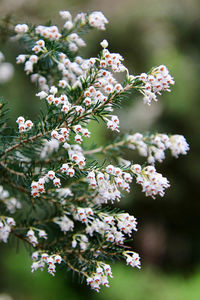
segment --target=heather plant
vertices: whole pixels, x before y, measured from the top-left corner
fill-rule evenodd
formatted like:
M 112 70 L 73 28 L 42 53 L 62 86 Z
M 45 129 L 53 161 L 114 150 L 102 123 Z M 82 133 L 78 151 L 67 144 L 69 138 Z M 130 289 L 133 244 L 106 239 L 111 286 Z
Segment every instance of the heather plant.
M 144 194 L 153 198 L 164 196 L 166 189 L 170 187 L 168 179 L 156 171 L 155 164 L 164 160 L 166 151 L 170 150 L 172 155 L 177 158 L 181 154 L 186 154 L 190 147 L 182 135 L 168 135 L 164 133 L 144 134 L 136 132 L 120 135 L 120 123 L 115 109 L 120 107 L 132 91 L 142 94 L 145 105 L 151 105 L 164 92 L 170 92 L 170 87 L 175 83 L 165 65 L 154 67 L 147 73 L 131 75 L 123 63 L 123 57 L 118 53 L 110 53 L 107 40 L 100 42 L 101 50 L 96 57 L 84 58 L 79 54 L 79 48 L 87 46 L 81 36 L 94 28 L 104 30 L 108 21 L 101 12 L 80 13 L 73 19 L 69 11 L 59 11 L 64 24 L 60 30 L 56 25 L 36 26 L 20 24 L 9 28 L 12 43 L 20 43 L 24 53 L 17 56 L 16 63 L 24 65 L 24 70 L 38 89 L 36 101 L 46 103 L 36 120 L 30 120 L 25 116 L 18 116 L 16 128 L 10 128 L 7 124 L 8 111 L 6 102 L 1 98 L 0 111 L 1 140 L 0 147 L 0 167 L 1 171 L 0 202 L 0 241 L 7 243 L 10 234 L 30 245 L 33 263 L 31 267 L 32 271 L 47 269 L 54 277 L 57 264 L 61 264 L 67 269 L 78 273 L 93 290 L 99 291 L 101 285 L 109 286 L 108 278 L 113 276 L 109 261 L 123 258 L 129 266 L 140 268 L 140 256 L 126 244 L 137 229 L 137 222 L 134 216 L 115 207 L 115 203 L 121 200 L 122 195 L 130 191 L 130 184 L 139 184 Z M 87 142 L 91 134 L 87 125 L 92 122 L 105 122 L 109 131 L 113 131 L 113 139 L 99 147 Z M 133 160 L 129 161 L 125 158 L 126 148 L 135 151 L 145 158 L 142 166 Z M 105 160 L 98 160 L 98 154 L 102 154 Z M 120 83 L 118 78 L 123 78 Z

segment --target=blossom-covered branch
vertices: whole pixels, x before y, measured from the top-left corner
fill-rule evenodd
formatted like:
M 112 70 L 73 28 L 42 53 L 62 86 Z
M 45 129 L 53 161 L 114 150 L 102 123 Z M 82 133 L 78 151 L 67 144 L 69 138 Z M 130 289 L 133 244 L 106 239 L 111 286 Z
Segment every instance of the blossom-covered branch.
M 123 58 L 119 53 L 111 53 L 108 49 L 108 43 L 105 39 L 100 43 L 102 48 L 98 56 L 87 59 L 80 56 L 79 48 L 87 45 L 81 36 L 89 30 L 95 28 L 104 30 L 108 20 L 101 12 L 94 12 L 90 14 L 80 13 L 73 19 L 69 11 L 61 11 L 60 16 L 65 22 L 61 30 L 56 26 L 29 26 L 25 24 L 17 24 L 13 30 L 12 42 L 20 41 L 24 48 L 23 53 L 18 55 L 16 59 L 17 64 L 24 64 L 24 71 L 37 86 L 36 101 L 46 102 L 46 108 L 36 120 L 30 120 L 22 116 L 18 116 L 16 131 L 9 134 L 4 121 L 0 123 L 2 135 L 6 129 L 7 139 L 2 138 L 0 149 L 1 160 L 0 165 L 2 173 L 0 191 L 0 204 L 4 213 L 0 217 L 0 241 L 7 242 L 10 233 L 33 246 L 33 257 L 32 272 L 47 267 L 50 274 L 55 275 L 57 264 L 62 264 L 85 277 L 87 283 L 92 289 L 99 291 L 101 285 L 109 287 L 109 279 L 112 275 L 111 267 L 107 264 L 107 259 L 124 258 L 129 266 L 140 268 L 140 257 L 125 244 L 137 229 L 137 221 L 135 217 L 114 207 L 115 201 L 120 201 L 122 194 L 129 192 L 131 182 L 139 184 L 146 196 L 154 198 L 158 196 L 163 197 L 166 189 L 170 186 L 168 179 L 156 171 L 155 162 L 165 159 L 165 152 L 168 148 L 175 157 L 187 153 L 189 147 L 184 137 L 180 135 L 134 133 L 120 137 L 120 121 L 113 109 L 122 104 L 129 91 L 134 90 L 143 95 L 144 103 L 150 105 L 152 101 L 158 101 L 158 97 L 165 91 L 169 92 L 174 81 L 165 65 L 152 68 L 150 72 L 137 75 L 130 75 Z M 107 145 L 98 147 L 87 148 L 84 141 L 92 136 L 87 125 L 96 121 L 104 121 L 109 129 L 119 136 Z M 147 158 L 147 163 L 142 166 L 133 160 L 128 162 L 123 156 L 122 148 L 137 149 L 139 154 Z M 99 153 L 103 153 L 111 160 L 107 163 L 100 163 L 95 155 Z M 30 208 L 28 216 L 19 215 L 18 211 L 25 206 Z M 6 105 L 2 100 L 0 108 L 2 117 L 6 114 Z M 116 73 L 122 73 L 123 82 L 118 82 Z

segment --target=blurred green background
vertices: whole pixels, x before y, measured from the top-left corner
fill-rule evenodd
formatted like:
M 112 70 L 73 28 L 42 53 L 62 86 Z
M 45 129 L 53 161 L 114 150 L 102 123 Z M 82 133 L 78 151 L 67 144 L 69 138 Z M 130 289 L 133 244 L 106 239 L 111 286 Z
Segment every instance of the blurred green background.
M 139 223 L 138 230 L 134 237 L 133 248 L 140 253 L 142 260 L 142 270 L 134 270 L 119 263 L 113 265 L 114 278 L 110 281 L 111 285 L 110 289 L 103 288 L 100 294 L 96 294 L 83 285 L 77 285 L 78 278 L 61 267 L 54 279 L 46 272 L 30 273 L 30 266 L 31 262 L 28 249 L 12 240 L 6 245 L 1 245 L 0 252 L 0 300 L 9 300 L 5 294 L 9 294 L 12 300 L 59 300 L 94 299 L 105 300 L 109 299 L 122 300 L 196 300 L 200 299 L 200 263 L 199 259 L 200 245 L 199 229 L 200 222 L 199 183 L 200 176 L 199 157 L 200 124 L 199 120 L 200 104 L 199 98 L 200 90 L 199 78 L 200 70 L 200 1 L 196 0 L 109 0 L 87 0 L 83 1 L 73 0 L 0 0 L 0 15 L 12 14 L 16 23 L 27 22 L 43 24 L 52 19 L 55 24 L 63 24 L 58 14 L 58 10 L 70 10 L 73 15 L 82 11 L 101 10 L 109 20 L 106 32 L 94 31 L 85 38 L 89 46 L 82 51 L 85 57 L 95 56 L 100 48 L 98 43 L 105 38 L 109 41 L 109 49 L 114 52 L 118 52 L 123 55 L 131 74 L 136 74 L 148 71 L 153 65 L 166 64 L 177 82 L 170 93 L 165 94 L 159 98 L 159 102 L 149 107 L 143 105 L 142 100 L 139 96 L 129 100 L 124 105 L 124 109 L 119 112 L 122 132 L 130 130 L 143 132 L 151 130 L 175 134 L 183 134 L 189 142 L 191 149 L 188 155 L 176 159 L 169 157 L 156 168 L 171 181 L 171 186 L 164 199 L 153 200 L 144 196 L 140 191 L 140 187 L 133 186 L 132 193 L 121 201 L 121 207 L 127 210 L 137 218 Z M 34 96 L 36 90 L 24 73 L 22 66 L 17 65 L 14 76 L 10 82 L 0 86 L 0 94 L 9 101 L 11 109 L 11 123 L 15 124 L 16 116 L 23 115 L 34 118 L 39 110 L 40 103 Z M 1 44 L 0 50 L 5 54 L 6 60 L 15 64 L 15 58 L 22 50 L 13 44 Z M 98 144 L 110 138 L 109 132 L 104 136 L 103 127 L 98 129 Z M 142 161 L 132 152 L 127 154 L 130 160 Z M 97 128 L 95 124 L 91 131 L 96 132 Z

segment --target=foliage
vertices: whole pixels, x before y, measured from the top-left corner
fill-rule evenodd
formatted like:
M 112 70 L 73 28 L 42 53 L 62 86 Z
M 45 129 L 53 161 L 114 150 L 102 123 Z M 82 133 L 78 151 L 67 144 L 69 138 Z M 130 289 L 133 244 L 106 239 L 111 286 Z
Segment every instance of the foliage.
M 36 250 L 32 255 L 32 271 L 48 266 L 48 272 L 54 276 L 56 264 L 63 264 L 66 268 L 78 273 L 94 290 L 99 291 L 101 285 L 109 286 L 108 277 L 112 277 L 111 267 L 105 261 L 124 258 L 129 265 L 140 268 L 140 256 L 131 250 L 127 243 L 133 231 L 137 230 L 136 218 L 113 207 L 113 203 L 120 200 L 123 191 L 129 192 L 132 179 L 142 186 L 142 190 L 146 195 L 154 198 L 158 195 L 163 196 L 169 185 L 168 179 L 156 172 L 155 165 L 156 161 L 163 162 L 167 148 L 176 158 L 180 154 L 186 154 L 189 147 L 184 137 L 179 135 L 130 133 L 124 136 L 117 136 L 109 143 L 98 148 L 85 146 L 84 139 L 91 135 L 87 127 L 89 122 L 105 122 L 108 128 L 114 132 L 119 132 L 119 118 L 112 113 L 114 108 L 119 107 L 127 97 L 130 91 L 135 91 L 144 95 L 144 103 L 150 105 L 164 91 L 169 91 L 174 81 L 165 65 L 153 68 L 147 73 L 136 76 L 130 75 L 126 67 L 122 64 L 123 59 L 119 53 L 110 53 L 107 48 L 109 43 L 105 40 L 101 42 L 102 49 L 96 58 L 84 59 L 78 55 L 78 49 L 86 44 L 81 36 L 94 27 L 103 30 L 108 21 L 101 12 L 94 12 L 89 15 L 81 13 L 73 20 L 69 11 L 63 11 L 59 14 L 66 21 L 62 30 L 50 24 L 37 26 L 18 24 L 13 29 L 17 34 L 11 39 L 20 44 L 24 52 L 17 57 L 17 63 L 24 63 L 24 70 L 36 84 L 40 90 L 35 96 L 46 100 L 46 108 L 41 110 L 37 120 L 33 122 L 22 116 L 17 118 L 18 131 L 6 126 L 7 114 L 6 103 L 1 99 L 1 144 L 0 148 L 1 186 L 0 194 L 1 204 L 0 239 L 6 243 L 10 233 L 32 246 Z M 148 160 L 142 166 L 126 160 L 122 157 L 124 148 L 135 149 Z M 125 73 L 123 83 L 119 83 L 115 77 L 115 73 Z M 96 158 L 97 153 L 104 153 L 105 161 L 101 164 Z

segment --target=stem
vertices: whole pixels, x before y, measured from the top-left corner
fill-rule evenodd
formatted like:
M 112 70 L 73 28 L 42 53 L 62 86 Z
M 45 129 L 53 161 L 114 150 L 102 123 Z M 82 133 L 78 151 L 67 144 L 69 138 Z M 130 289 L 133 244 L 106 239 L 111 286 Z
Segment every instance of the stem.
M 10 181 L 7 177 L 5 180 L 4 178 L 5 183 L 7 183 L 16 189 L 17 189 L 22 192 L 26 194 L 30 195 L 30 192 L 22 186 L 20 185 L 16 185 L 15 183 L 11 182 Z
M 87 273 L 76 268 L 65 258 L 65 260 L 64 260 L 67 265 L 74 271 L 78 273 L 80 273 L 84 275 L 86 277 L 88 277 L 88 274 Z
M 87 116 L 88 115 L 93 114 L 105 105 L 111 103 L 109 102 L 113 102 L 112 101 L 116 95 L 116 94 L 113 94 L 109 99 L 96 108 L 91 112 L 87 112 L 84 114 L 78 117 L 70 123 L 68 124 L 70 125 L 74 124 L 81 119 Z M 132 88 L 134 88 L 134 87 L 128 84 L 122 91 L 117 94 L 117 95 L 119 95 L 124 92 Z
M 27 237 L 22 236 L 14 231 L 16 229 L 12 229 L 11 232 L 13 234 L 18 238 L 27 243 L 33 247 L 33 245 L 25 238 Z M 37 246 L 39 249 L 38 245 Z
M 18 172 L 14 170 L 13 170 L 8 167 L 2 162 L 0 162 L 0 164 L 3 168 L 7 170 L 7 172 L 8 172 L 17 176 L 26 177 L 24 173 Z
M 98 67 L 93 77 L 93 78 L 87 87 L 88 88 L 92 85 L 96 78 L 96 77 L 98 74 L 100 68 L 98 65 Z M 84 90 L 81 95 L 76 101 L 74 105 L 80 104 L 79 103 L 82 99 L 84 95 Z
M 2 157 L 6 155 L 8 153 L 19 147 L 23 144 L 25 144 L 31 141 L 37 140 L 36 139 L 41 137 L 50 132 L 49 130 L 48 132 L 42 133 L 39 134 L 26 139 L 25 140 L 21 140 L 20 143 L 14 145 L 6 149 L 2 155 L 1 155 Z
M 124 145 L 127 142 L 123 140 L 124 141 L 121 141 L 117 143 L 111 144 L 105 147 L 103 147 L 103 146 L 92 150 L 84 151 L 84 154 L 87 155 L 93 154 L 101 152 L 104 152 L 113 148 Z

